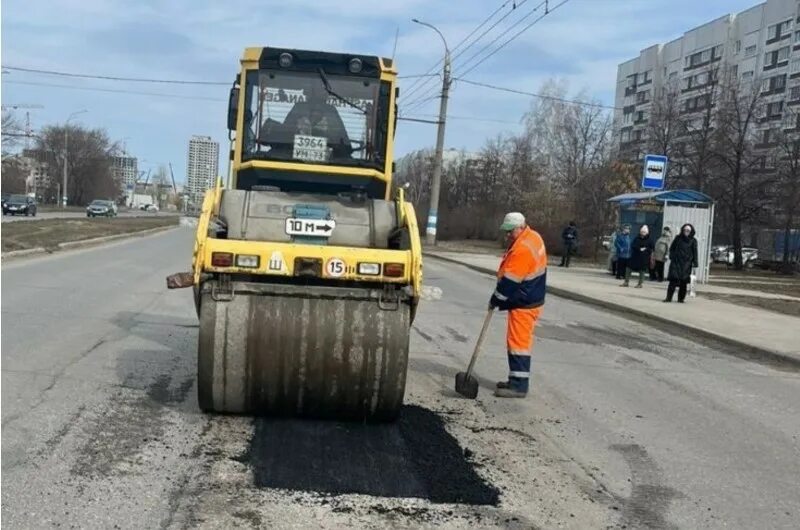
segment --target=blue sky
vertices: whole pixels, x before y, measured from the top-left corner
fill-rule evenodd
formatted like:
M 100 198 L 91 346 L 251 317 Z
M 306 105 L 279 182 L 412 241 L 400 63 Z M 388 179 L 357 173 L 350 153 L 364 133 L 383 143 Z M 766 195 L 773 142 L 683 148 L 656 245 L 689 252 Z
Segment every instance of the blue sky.
M 379 2 L 372 0 L 230 0 L 226 2 L 205 0 L 4 0 L 2 7 L 2 65 L 117 76 L 232 82 L 244 47 L 268 45 L 391 56 L 397 28 L 399 32 L 396 57 L 401 76 L 424 73 L 442 57 L 441 41 L 433 31 L 410 22 L 415 17 L 439 26 L 452 49 L 504 0 L 402 0 Z M 638 54 L 641 48 L 677 37 L 685 30 L 731 12 L 740 11 L 758 3 L 748 0 L 570 0 L 469 74 L 468 79 L 535 92 L 548 77 L 566 78 L 573 92 L 586 88 L 589 94 L 611 104 L 617 64 Z M 106 128 L 113 139 L 124 140 L 129 152 L 139 158 L 142 170 L 172 161 L 177 181 L 184 181 L 188 141 L 192 134 L 210 135 L 221 143 L 220 172 L 225 171 L 227 86 L 181 86 L 74 79 L 11 71 L 2 75 L 2 104 L 41 104 L 46 108 L 31 111 L 32 127 L 65 120 L 71 112 L 86 109 L 75 121 L 87 126 Z M 499 132 L 519 130 L 519 119 L 530 105 L 530 98 L 456 83 L 451 93 L 446 146 L 474 150 Z M 399 155 L 435 143 L 435 126 L 400 121 L 397 139 Z M 516 0 L 517 8 L 502 23 L 454 63 L 455 76 L 459 75 L 459 63 L 503 33 L 541 0 Z M 416 116 L 434 116 L 439 104 L 433 99 L 412 112 Z M 401 100 L 415 79 L 401 81 Z M 150 95 L 107 92 L 87 89 L 140 91 Z M 474 117 L 492 121 L 465 120 L 458 117 Z M 512 11 L 512 1 L 500 13 Z

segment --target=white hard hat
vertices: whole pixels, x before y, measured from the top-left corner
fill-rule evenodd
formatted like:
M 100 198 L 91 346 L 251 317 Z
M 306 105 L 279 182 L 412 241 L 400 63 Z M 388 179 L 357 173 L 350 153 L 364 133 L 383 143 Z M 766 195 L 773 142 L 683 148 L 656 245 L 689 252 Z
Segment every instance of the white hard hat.
M 506 231 L 510 231 L 515 229 L 521 227 L 525 226 L 526 222 L 523 214 L 518 212 L 511 212 L 506 215 L 500 228 L 501 230 Z

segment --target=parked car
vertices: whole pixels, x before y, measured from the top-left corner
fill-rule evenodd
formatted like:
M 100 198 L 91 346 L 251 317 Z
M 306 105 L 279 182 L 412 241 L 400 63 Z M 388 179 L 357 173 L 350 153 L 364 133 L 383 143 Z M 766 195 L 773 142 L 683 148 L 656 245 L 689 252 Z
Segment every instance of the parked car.
M 3 207 L 3 216 L 8 214 L 13 215 L 23 214 L 26 216 L 36 216 L 37 208 L 34 198 L 20 194 L 11 194 L 8 198 L 3 200 L 2 209 Z
M 158 212 L 159 210 L 157 205 L 153 204 L 145 204 L 140 207 L 141 210 L 145 211 L 154 212 Z
M 750 247 L 742 247 L 742 263 L 744 267 L 749 268 L 753 267 L 758 259 L 758 249 Z M 726 256 L 726 264 L 729 266 L 734 266 L 735 256 L 734 248 L 732 246 L 728 248 Z
M 710 256 L 713 263 L 727 263 L 729 249 L 731 248 L 730 245 L 713 245 L 710 250 Z
M 115 202 L 108 200 L 99 200 L 99 199 L 91 202 L 86 209 L 87 217 L 94 217 L 98 216 L 113 217 L 117 215 L 117 208 Z

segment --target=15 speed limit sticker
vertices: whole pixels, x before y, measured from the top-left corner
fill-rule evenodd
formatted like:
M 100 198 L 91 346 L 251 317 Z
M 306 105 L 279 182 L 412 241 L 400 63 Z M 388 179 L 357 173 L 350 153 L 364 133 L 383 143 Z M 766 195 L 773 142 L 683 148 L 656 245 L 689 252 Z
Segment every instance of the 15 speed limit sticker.
M 337 278 L 343 276 L 346 271 L 346 266 L 343 260 L 336 258 L 331 258 L 326 261 L 325 267 L 326 275 L 329 277 Z

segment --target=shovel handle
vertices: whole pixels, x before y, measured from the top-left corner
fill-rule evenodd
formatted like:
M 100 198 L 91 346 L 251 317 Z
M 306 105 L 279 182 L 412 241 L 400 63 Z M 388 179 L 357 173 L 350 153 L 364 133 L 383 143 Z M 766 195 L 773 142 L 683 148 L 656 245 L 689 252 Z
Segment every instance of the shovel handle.
M 471 375 L 472 371 L 482 344 L 485 337 L 486 332 L 488 328 L 494 311 L 493 308 L 489 308 L 486 315 L 471 358 L 466 373 L 467 380 Z

